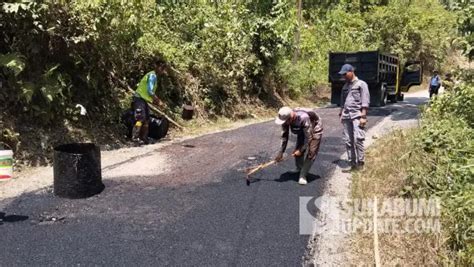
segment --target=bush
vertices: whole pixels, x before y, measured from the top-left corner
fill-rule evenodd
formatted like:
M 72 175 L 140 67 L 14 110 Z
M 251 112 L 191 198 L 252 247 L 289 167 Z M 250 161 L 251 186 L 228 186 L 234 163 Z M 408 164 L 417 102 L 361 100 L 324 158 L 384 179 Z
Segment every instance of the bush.
M 367 17 L 367 23 L 375 34 L 371 36 L 373 42 L 381 43 L 380 49 L 389 52 L 394 53 L 399 55 L 403 61 L 409 59 L 420 59 L 427 70 L 439 69 L 446 57 L 448 48 L 451 47 L 451 43 L 457 34 L 456 29 L 456 15 L 452 12 L 447 11 L 438 1 L 428 0 L 421 0 L 408 3 L 405 1 L 390 1 L 390 4 L 386 6 L 375 7 Z
M 292 40 L 292 27 L 287 24 L 293 6 L 286 3 L 263 5 L 240 3 L 180 3 L 148 1 L 121 2 L 107 1 L 85 1 L 57 4 L 41 2 L 5 3 L 0 5 L 0 23 L 4 26 L 5 37 L 0 48 L 0 66 L 5 70 L 2 76 L 9 91 L 1 96 L 13 103 L 19 100 L 30 116 L 41 118 L 46 123 L 65 117 L 69 106 L 82 99 L 88 99 L 91 103 L 85 103 L 87 109 L 99 108 L 101 112 L 111 114 L 114 118 L 123 94 L 116 90 L 124 85 L 116 78 L 127 82 L 133 89 L 143 75 L 152 69 L 155 59 L 165 59 L 172 68 L 169 76 L 162 80 L 162 89 L 157 92 L 172 108 L 190 102 L 199 107 L 202 115 L 210 113 L 232 117 L 234 107 L 242 103 L 242 99 L 256 99 L 268 97 L 275 90 L 264 86 L 265 78 L 271 77 L 282 49 L 288 49 Z
M 404 193 L 408 195 L 425 196 L 435 195 L 441 197 L 443 208 L 443 217 L 445 221 L 443 228 L 448 234 L 448 245 L 453 253 L 449 259 L 456 265 L 472 265 L 474 261 L 474 229 L 472 223 L 474 216 L 474 132 L 473 124 L 474 84 L 463 84 L 450 93 L 446 93 L 436 98 L 423 114 L 421 128 L 413 142 L 413 149 L 412 153 L 416 153 L 422 159 L 411 166 Z

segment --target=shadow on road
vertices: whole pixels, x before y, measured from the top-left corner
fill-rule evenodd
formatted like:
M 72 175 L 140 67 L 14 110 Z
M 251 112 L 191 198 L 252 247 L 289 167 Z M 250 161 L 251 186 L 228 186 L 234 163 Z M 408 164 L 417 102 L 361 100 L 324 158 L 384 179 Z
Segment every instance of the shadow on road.
M 299 174 L 295 172 L 285 172 L 277 179 L 270 179 L 254 178 L 250 177 L 249 182 L 250 184 L 253 183 L 264 181 L 269 182 L 281 182 L 279 183 L 292 181 L 296 183 L 299 179 Z M 321 176 L 309 173 L 307 176 L 307 180 L 309 184 L 310 183 L 316 180 L 321 178 Z
M 29 218 L 28 216 L 20 215 L 6 215 L 6 213 L 2 212 L 0 212 L 0 225 L 2 225 L 4 223 L 13 223 L 27 220 Z
M 347 168 L 351 166 L 350 163 L 350 161 L 342 159 L 337 159 L 331 162 L 336 165 L 340 168 L 342 169 Z
M 292 181 L 297 182 L 299 178 L 299 174 L 295 172 L 284 172 L 279 178 L 274 180 L 274 181 L 279 182 L 285 182 Z M 313 181 L 322 178 L 318 175 L 315 175 L 310 173 L 307 175 L 307 179 L 308 183 L 311 183 Z

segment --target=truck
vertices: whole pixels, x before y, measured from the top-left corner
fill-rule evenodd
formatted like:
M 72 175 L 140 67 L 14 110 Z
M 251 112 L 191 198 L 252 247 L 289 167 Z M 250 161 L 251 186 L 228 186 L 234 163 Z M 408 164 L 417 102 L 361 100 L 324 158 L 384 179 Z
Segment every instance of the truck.
M 356 52 L 329 52 L 329 81 L 331 85 L 331 103 L 340 106 L 342 88 L 345 82 L 344 78 L 338 73 L 344 64 L 351 64 L 355 69 L 355 75 L 368 84 L 370 95 L 370 105 L 378 107 L 386 105 L 388 101 L 395 103 L 398 101 L 403 101 L 403 93 L 408 91 L 411 86 L 420 85 L 422 82 L 422 66 L 420 61 L 411 60 L 407 61 L 402 65 L 398 56 L 393 54 L 385 53 L 378 51 L 360 51 Z

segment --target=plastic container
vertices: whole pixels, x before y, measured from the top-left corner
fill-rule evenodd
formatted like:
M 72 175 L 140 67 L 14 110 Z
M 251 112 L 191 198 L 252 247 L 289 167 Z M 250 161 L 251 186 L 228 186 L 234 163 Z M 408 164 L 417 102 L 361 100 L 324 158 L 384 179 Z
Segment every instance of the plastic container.
M 11 150 L 0 150 L 0 181 L 6 181 L 12 178 L 13 176 L 13 151 Z

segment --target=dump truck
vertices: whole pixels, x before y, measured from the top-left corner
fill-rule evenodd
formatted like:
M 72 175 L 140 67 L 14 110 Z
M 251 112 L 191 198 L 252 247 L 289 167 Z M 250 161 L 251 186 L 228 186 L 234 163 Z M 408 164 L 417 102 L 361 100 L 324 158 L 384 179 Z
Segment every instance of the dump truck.
M 387 101 L 394 103 L 398 101 L 403 101 L 403 93 L 408 91 L 411 86 L 420 85 L 422 81 L 422 67 L 421 62 L 412 60 L 408 61 L 402 65 L 398 56 L 393 54 L 385 53 L 378 51 L 361 51 L 357 52 L 333 52 L 329 53 L 329 81 L 331 85 L 331 103 L 340 106 L 342 88 L 345 82 L 344 78 L 338 73 L 344 64 L 351 64 L 355 69 L 356 76 L 367 83 L 369 88 L 371 106 L 382 106 L 386 105 Z

